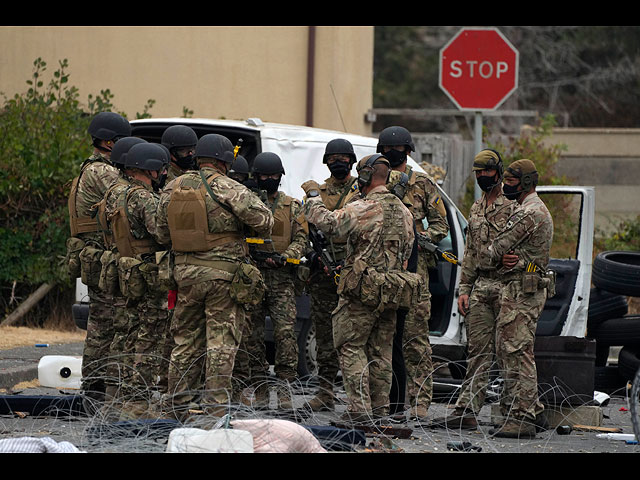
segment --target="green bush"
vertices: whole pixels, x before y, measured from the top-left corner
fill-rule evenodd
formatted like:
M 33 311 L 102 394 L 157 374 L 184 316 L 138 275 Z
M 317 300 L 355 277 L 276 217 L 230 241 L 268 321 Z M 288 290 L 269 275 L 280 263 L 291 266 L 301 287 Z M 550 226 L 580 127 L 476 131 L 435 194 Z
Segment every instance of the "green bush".
M 3 104 L 0 110 L 0 167 L 3 174 L 0 178 L 0 266 L 0 297 L 3 301 L 0 311 L 6 313 L 19 301 L 44 282 L 54 283 L 68 289 L 71 284 L 61 268 L 61 260 L 66 252 L 65 242 L 69 235 L 69 224 L 67 202 L 71 180 L 78 174 L 80 165 L 93 151 L 87 129 L 91 118 L 100 111 L 114 111 L 112 101 L 113 95 L 107 88 L 98 95 L 89 94 L 86 106 L 81 105 L 77 88 L 69 84 L 68 60 L 60 61 L 48 84 L 42 79 L 48 64 L 38 57 L 33 63 L 32 77 L 27 81 L 28 91 L 9 98 L 2 92 Z M 150 99 L 138 118 L 150 116 L 149 110 L 155 102 Z
M 614 232 L 608 233 L 597 229 L 594 241 L 594 250 L 596 254 L 603 251 L 609 251 L 613 250 L 622 251 L 640 251 L 640 214 L 634 219 L 629 219 L 621 221 Z

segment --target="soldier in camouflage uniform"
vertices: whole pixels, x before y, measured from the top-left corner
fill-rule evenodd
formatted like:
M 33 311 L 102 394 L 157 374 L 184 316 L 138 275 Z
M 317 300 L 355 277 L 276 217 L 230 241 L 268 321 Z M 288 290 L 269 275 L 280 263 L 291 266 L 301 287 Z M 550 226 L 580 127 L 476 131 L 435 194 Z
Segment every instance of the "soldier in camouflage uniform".
M 266 381 L 269 375 L 264 340 L 265 316 L 269 315 L 273 325 L 275 352 L 274 370 L 277 378 L 280 382 L 277 389 L 278 403 L 280 408 L 289 410 L 293 408 L 291 394 L 291 385 L 297 377 L 298 353 L 297 336 L 295 331 L 296 317 L 296 268 L 292 262 L 304 256 L 307 248 L 307 226 L 301 211 L 301 202 L 277 190 L 282 177 L 285 173 L 281 160 L 276 154 L 269 152 L 262 152 L 255 157 L 252 167 L 252 175 L 256 179 L 258 188 L 265 191 L 267 195 L 266 205 L 273 212 L 274 224 L 269 244 L 251 246 L 251 253 L 258 265 L 265 282 L 266 288 L 264 299 L 259 305 L 253 308 L 248 323 L 249 328 L 244 332 L 241 350 L 245 353 L 239 356 L 245 361 L 235 363 L 234 377 L 246 378 L 253 385 L 257 406 L 268 405 L 268 391 Z
M 453 413 L 448 417 L 434 420 L 434 425 L 450 428 L 475 429 L 477 425 L 476 417 L 484 404 L 491 366 L 494 362 L 497 319 L 500 311 L 502 292 L 506 283 L 499 271 L 499 266 L 492 262 L 488 250 L 489 245 L 504 229 L 516 206 L 515 202 L 506 198 L 502 192 L 503 162 L 498 152 L 487 149 L 478 153 L 474 159 L 473 168 L 478 185 L 483 192 L 481 198 L 475 201 L 471 208 L 459 287 L 458 310 L 464 315 L 468 345 L 466 376 Z
M 414 219 L 418 235 L 424 235 L 429 242 L 436 244 L 446 237 L 449 231 L 444 205 L 436 186 L 430 177 L 411 168 L 407 163 L 407 156 L 415 149 L 410 133 L 403 127 L 393 126 L 385 129 L 380 133 L 377 151 L 389 159 L 393 171 L 389 180 L 389 184 L 397 183 L 396 176 L 404 172 L 408 177 L 408 190 L 402 201 L 409 206 Z M 403 339 L 403 353 L 407 378 L 407 392 L 412 417 L 419 419 L 425 418 L 432 399 L 432 378 L 433 368 L 431 356 L 432 351 L 429 339 L 429 321 L 431 313 L 431 298 L 428 292 L 405 316 Z M 433 255 L 420 249 L 418 253 L 417 271 L 423 278 L 427 286 L 429 277 L 428 268 L 435 267 L 435 259 Z M 425 219 L 427 223 L 426 229 L 424 223 Z
M 119 388 L 122 383 L 123 375 L 131 371 L 133 364 L 133 352 L 127 341 L 130 330 L 130 323 L 126 308 L 127 299 L 120 290 L 117 275 L 117 260 L 119 256 L 108 216 L 116 210 L 116 201 L 124 190 L 129 186 L 131 181 L 124 168 L 127 153 L 132 146 L 139 143 L 147 143 L 143 139 L 135 137 L 124 137 L 117 142 L 112 151 L 110 159 L 112 164 L 119 170 L 119 176 L 117 180 L 107 191 L 103 200 L 97 206 L 97 216 L 104 239 L 105 249 L 110 251 L 113 255 L 108 259 L 102 258 L 101 289 L 113 293 L 113 338 L 110 346 L 106 381 L 108 398 L 120 401 Z M 116 271 L 112 273 L 110 278 L 106 276 L 105 268 L 111 268 Z M 110 280 L 112 283 L 104 283 Z
M 126 186 L 118 185 L 111 190 L 105 209 L 119 256 L 118 263 L 121 289 L 126 299 L 126 310 L 129 326 L 126 347 L 133 357 L 130 367 L 125 370 L 122 380 L 123 418 L 133 418 L 149 415 L 149 405 L 153 392 L 158 391 L 158 382 L 162 368 L 167 368 L 167 362 L 162 359 L 163 338 L 168 324 L 167 289 L 159 285 L 155 275 L 155 252 L 165 249 L 157 242 L 155 215 L 159 198 L 157 192 L 163 182 L 169 160 L 168 153 L 161 145 L 143 142 L 131 147 L 127 153 L 124 166 L 125 170 L 124 178 Z
M 93 154 L 82 164 L 79 176 L 74 179 L 69 196 L 69 211 L 71 230 L 71 237 L 67 242 L 69 256 L 79 256 L 83 269 L 95 271 L 100 271 L 100 252 L 105 250 L 104 241 L 95 218 L 94 205 L 100 202 L 108 189 L 118 178 L 119 172 L 110 162 L 111 150 L 118 139 L 131 135 L 131 127 L 128 121 L 120 115 L 110 112 L 100 112 L 90 122 L 88 132 L 92 138 L 94 149 Z M 109 349 L 112 339 L 113 297 L 100 291 L 98 287 L 99 275 L 92 275 L 87 285 L 89 297 L 89 316 L 87 324 L 87 334 L 84 344 L 82 368 L 82 389 L 86 397 L 102 400 L 106 389 L 104 380 L 105 372 L 101 370 L 104 358 L 109 355 Z M 94 249 L 93 262 L 88 255 L 89 248 Z
M 318 185 L 315 181 L 305 182 L 302 187 L 307 196 L 304 209 L 308 221 L 331 235 L 347 236 L 347 251 L 338 288 L 339 302 L 332 315 L 334 344 L 337 351 L 348 401 L 347 411 L 342 418 L 350 423 L 365 422 L 387 414 L 392 373 L 391 359 L 393 338 L 395 330 L 396 309 L 383 302 L 382 297 L 387 285 L 369 290 L 374 298 L 365 295 L 365 280 L 382 276 L 385 280 L 397 272 L 404 272 L 413 246 L 414 238 L 411 214 L 398 198 L 387 190 L 386 183 L 389 172 L 389 162 L 380 154 L 365 157 L 358 162 L 359 189 L 363 198 L 350 202 L 341 209 L 330 211 L 323 204 Z M 370 305 L 379 303 L 377 307 Z
M 167 176 L 167 182 L 168 182 L 190 170 L 195 170 L 193 157 L 198 138 L 194 130 L 188 126 L 182 125 L 174 125 L 167 128 L 163 133 L 161 140 L 161 144 L 168 148 L 171 156 L 171 161 L 169 165 Z
M 553 234 L 553 220 L 547 208 L 535 191 L 539 179 L 534 163 L 527 159 L 521 159 L 512 163 L 505 171 L 503 191 L 506 197 L 517 201 L 518 205 L 502 232 L 497 235 L 488 248 L 489 259 L 496 265 L 500 266 L 498 273 L 502 275 L 504 284 L 496 326 L 496 354 L 504 382 L 504 386 L 500 401 L 501 414 L 507 419 L 503 425 L 490 433 L 500 437 L 534 438 L 536 431 L 534 422 L 544 409 L 538 398 L 536 368 L 534 354 L 534 344 L 537 322 L 546 302 L 549 289 L 553 289 L 546 272 L 549 263 Z
M 337 285 L 332 275 L 325 273 L 324 268 L 313 254 L 309 256 L 316 259 L 311 266 L 312 272 L 309 282 L 310 312 L 310 320 L 315 328 L 319 387 L 317 395 L 307 402 L 312 411 L 332 411 L 335 407 L 334 382 L 339 369 L 337 355 L 333 343 L 333 332 L 331 315 L 338 303 Z M 352 200 L 360 197 L 357 188 L 357 178 L 350 174 L 356 159 L 352 144 L 344 139 L 334 139 L 326 144 L 323 160 L 331 174 L 319 188 L 320 196 L 326 208 L 331 211 L 339 209 Z M 336 262 L 343 262 L 346 255 L 346 236 L 328 235 L 328 232 L 324 232 L 330 244 L 325 246 Z
M 173 276 L 178 288 L 178 298 L 172 321 L 171 330 L 175 344 L 172 354 L 169 372 L 168 403 L 176 416 L 181 416 L 180 412 L 198 400 L 212 415 L 224 415 L 232 390 L 231 376 L 245 321 L 245 305 L 241 304 L 237 293 L 232 299 L 235 278 L 246 270 L 247 246 L 243 229 L 250 228 L 262 238 L 269 238 L 274 221 L 272 213 L 250 190 L 225 175 L 233 162 L 233 145 L 227 138 L 216 134 L 207 134 L 200 138 L 196 147 L 196 163 L 201 170 L 187 173 L 167 184 L 161 196 L 156 218 L 161 244 L 171 244 L 175 260 Z M 251 284 L 258 280 L 249 268 Z M 204 386 L 202 382 L 203 363 L 205 374 Z

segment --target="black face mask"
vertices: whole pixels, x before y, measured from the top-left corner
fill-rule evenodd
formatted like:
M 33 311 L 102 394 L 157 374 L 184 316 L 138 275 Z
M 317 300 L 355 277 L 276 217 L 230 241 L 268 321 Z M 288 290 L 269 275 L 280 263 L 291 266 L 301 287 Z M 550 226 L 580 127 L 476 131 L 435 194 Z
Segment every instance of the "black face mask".
M 258 187 L 259 189 L 267 191 L 268 194 L 271 194 L 277 191 L 280 183 L 280 179 L 274 179 L 268 178 L 270 179 L 262 180 L 258 179 Z
M 485 192 L 490 192 L 497 184 L 498 186 L 499 180 L 494 176 L 490 177 L 486 176 L 480 176 L 476 178 L 479 188 Z
M 153 190 L 157 192 L 161 190 L 164 186 L 166 182 L 167 177 L 167 173 L 162 173 L 164 174 L 159 175 L 158 179 L 152 179 L 152 184 Z
M 344 162 L 340 161 L 336 161 L 328 165 L 328 167 L 332 175 L 333 176 L 338 179 L 341 180 L 347 177 L 351 170 L 349 163 Z
M 406 151 L 400 151 L 392 149 L 382 155 L 389 160 L 390 166 L 393 168 L 399 166 L 407 160 L 407 155 Z
M 517 200 L 519 196 L 523 193 L 523 191 L 518 189 L 518 188 L 520 184 L 513 186 L 505 184 L 503 186 L 503 192 L 506 198 L 510 199 L 511 200 Z
M 191 170 L 195 168 L 194 160 L 194 156 L 193 155 L 189 155 L 182 157 L 178 157 L 174 155 L 176 159 L 175 162 L 182 170 Z

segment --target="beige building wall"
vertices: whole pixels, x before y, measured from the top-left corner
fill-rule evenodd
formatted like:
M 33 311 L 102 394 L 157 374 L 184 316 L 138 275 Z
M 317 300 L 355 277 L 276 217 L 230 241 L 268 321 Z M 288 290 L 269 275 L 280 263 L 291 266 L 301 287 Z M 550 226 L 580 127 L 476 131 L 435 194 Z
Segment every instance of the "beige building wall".
M 640 129 L 614 128 L 555 128 L 550 138 L 545 141 L 551 144 L 563 144 L 567 146 L 567 150 L 563 152 L 557 166 L 558 174 L 567 176 L 573 184 L 594 186 L 596 197 L 596 226 L 603 231 L 615 230 L 621 221 L 636 218 L 640 213 Z
M 101 90 L 108 89 L 115 95 L 113 101 L 116 108 L 134 119 L 150 98 L 156 101 L 150 112 L 153 117 L 181 116 L 184 106 L 193 112 L 192 117 L 239 119 L 258 117 L 265 121 L 296 124 L 347 131 L 351 133 L 371 135 L 371 125 L 365 121 L 365 114 L 372 106 L 373 60 L 373 27 L 365 26 L 231 26 L 0 26 L 0 91 L 9 97 L 27 90 L 26 80 L 31 77 L 34 59 L 40 57 L 47 62 L 46 84 L 57 67 L 59 60 L 68 59 L 71 84 L 79 88 L 81 101 L 86 102 L 88 94 L 98 95 Z

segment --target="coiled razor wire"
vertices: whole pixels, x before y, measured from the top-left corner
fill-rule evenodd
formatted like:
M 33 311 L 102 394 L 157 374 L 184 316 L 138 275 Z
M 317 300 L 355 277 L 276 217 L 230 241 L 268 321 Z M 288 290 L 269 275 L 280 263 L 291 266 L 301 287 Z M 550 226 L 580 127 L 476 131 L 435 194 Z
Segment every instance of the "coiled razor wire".
M 251 385 L 239 385 L 247 397 L 252 398 L 252 388 L 263 386 L 269 390 L 269 408 L 259 408 L 251 402 L 240 402 L 230 393 L 225 416 L 206 415 L 194 404 L 193 413 L 180 421 L 174 417 L 157 415 L 158 405 L 172 405 L 172 392 L 161 393 L 144 389 L 134 394 L 147 393 L 150 407 L 149 418 L 123 419 L 120 402 L 126 403 L 128 398 L 118 398 L 118 402 L 92 400 L 91 392 L 83 392 L 83 413 L 79 414 L 53 406 L 41 415 L 0 415 L 0 440 L 19 437 L 52 438 L 60 442 L 69 442 L 80 451 L 94 453 L 141 453 L 166 452 L 169 434 L 174 429 L 191 427 L 206 430 L 226 428 L 236 419 L 285 419 L 307 427 L 337 425 L 346 408 L 346 395 L 339 382 L 331 393 L 337 400 L 335 407 L 322 411 L 311 411 L 306 403 L 319 392 L 318 378 L 285 382 L 272 375 L 263 379 L 252 379 Z M 495 438 L 488 433 L 494 420 L 491 406 L 501 393 L 500 371 L 489 368 L 490 378 L 494 379 L 488 387 L 485 403 L 476 419 L 479 427 L 475 430 L 463 430 L 459 428 L 431 428 L 428 419 L 444 416 L 452 411 L 455 404 L 455 391 L 445 399 L 434 399 L 429 409 L 427 421 L 417 421 L 411 417 L 410 404 L 399 422 L 397 415 L 375 418 L 377 424 L 411 429 L 410 438 L 390 438 L 396 448 L 385 451 L 426 452 L 447 452 L 449 443 L 478 446 L 474 451 L 502 452 L 507 444 L 510 451 L 531 451 L 532 444 L 539 452 L 587 451 L 578 437 L 563 437 L 564 447 L 559 451 L 557 435 L 553 429 L 542 432 L 534 439 L 513 439 Z M 568 418 L 572 410 L 571 392 L 558 379 L 557 383 L 544 385 L 541 395 L 557 392 L 560 405 Z M 360 443 L 340 444 L 338 448 L 328 449 L 354 452 L 369 451 L 380 436 L 368 435 L 367 446 Z M 639 383 L 636 376 L 631 393 L 634 430 L 638 436 L 638 403 Z M 283 393 L 292 398 L 296 409 L 284 411 L 278 407 L 278 396 Z M 119 376 L 128 370 L 128 361 L 119 365 Z M 77 392 L 61 391 L 62 395 L 76 396 Z M 438 375 L 440 367 L 436 362 L 433 369 Z M 122 378 L 116 378 L 114 384 L 122 385 Z M 502 412 L 503 418 L 511 416 L 508 412 Z M 474 378 L 467 378 L 464 382 L 473 382 Z M 117 358 L 111 358 L 111 362 L 119 363 Z M 196 394 L 206 394 L 203 389 Z

